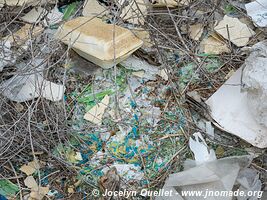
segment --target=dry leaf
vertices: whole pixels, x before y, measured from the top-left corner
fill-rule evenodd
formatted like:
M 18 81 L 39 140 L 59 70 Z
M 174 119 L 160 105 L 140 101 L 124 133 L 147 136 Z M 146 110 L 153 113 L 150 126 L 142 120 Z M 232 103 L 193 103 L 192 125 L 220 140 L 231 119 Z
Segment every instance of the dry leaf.
M 108 107 L 109 102 L 110 98 L 107 94 L 102 100 L 102 101 L 89 110 L 84 116 L 84 119 L 93 123 L 97 125 L 101 125 L 103 116 L 107 107 Z
M 28 176 L 24 181 L 25 186 L 27 186 L 30 190 L 31 188 L 31 192 L 30 195 L 29 200 L 39 200 L 43 199 L 43 198 L 49 191 L 49 187 L 39 187 L 37 183 L 33 177 L 34 176 Z
M 202 40 L 202 42 L 200 44 L 201 51 L 208 54 L 214 54 L 229 53 L 230 51 L 230 50 L 227 45 L 223 41 L 218 38 L 212 37 L 214 36 L 210 36 L 207 38 Z
M 191 25 L 189 29 L 190 35 L 191 38 L 198 41 L 200 38 L 202 34 L 204 29 L 203 30 L 203 25 L 201 24 L 194 24 L 196 25 Z
M 30 198 L 34 200 L 42 200 L 44 197 L 49 191 L 49 187 L 40 187 L 38 188 L 36 189 L 38 190 L 32 190 L 30 194 Z
M 20 171 L 21 171 L 28 175 L 28 176 L 33 174 L 34 173 L 38 170 L 40 169 L 40 164 L 39 166 L 38 160 L 34 160 L 36 161 L 32 161 L 27 164 L 23 165 L 20 169 Z
M 36 189 L 34 190 L 38 189 L 38 185 L 34 178 L 32 177 L 34 176 L 28 176 L 24 181 L 25 186 L 26 186 L 30 189 Z
M 107 9 L 103 6 L 96 0 L 85 0 L 83 7 L 83 10 L 82 15 L 85 16 L 89 17 L 93 17 L 95 16 L 100 17 L 107 13 Z
M 35 8 L 34 8 L 29 12 L 22 17 L 20 18 L 24 21 L 30 23 L 36 23 L 40 21 L 48 12 L 45 8 L 39 7 Z
M 223 20 L 219 22 L 219 24 L 214 28 L 216 32 L 223 36 L 224 38 L 229 40 L 234 44 L 239 47 L 245 46 L 248 42 L 250 37 L 251 37 L 256 34 L 255 33 L 252 29 L 249 28 L 246 24 L 242 23 L 239 19 L 235 18 L 229 17 L 226 15 L 225 15 Z

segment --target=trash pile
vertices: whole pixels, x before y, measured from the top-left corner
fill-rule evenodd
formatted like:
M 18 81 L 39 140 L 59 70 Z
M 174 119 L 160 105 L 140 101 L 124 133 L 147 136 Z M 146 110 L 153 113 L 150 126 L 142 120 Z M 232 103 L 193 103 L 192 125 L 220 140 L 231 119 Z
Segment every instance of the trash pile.
M 77 1 L 51 0 L 20 0 L 0 1 L 1 18 L 0 85 L 1 97 L 0 108 L 0 199 L 106 199 L 101 195 L 109 192 L 129 190 L 138 192 L 132 199 L 145 199 L 151 196 L 142 193 L 144 188 L 153 191 L 161 189 L 174 193 L 176 196 L 166 196 L 154 195 L 152 199 L 196 199 L 194 197 L 182 195 L 181 191 L 242 191 L 247 194 L 252 191 L 256 195 L 244 197 L 237 196 L 238 200 L 261 198 L 266 190 L 267 104 L 267 87 L 266 83 L 267 71 L 267 47 L 266 36 L 267 16 L 266 1 L 262 0 L 245 3 L 241 1 L 198 1 L 180 0 L 148 1 L 144 0 L 118 1 L 84 0 Z M 220 199 L 232 199 L 232 197 L 220 197 Z M 211 194 L 207 199 L 215 199 Z M 115 196 L 108 199 L 119 199 Z

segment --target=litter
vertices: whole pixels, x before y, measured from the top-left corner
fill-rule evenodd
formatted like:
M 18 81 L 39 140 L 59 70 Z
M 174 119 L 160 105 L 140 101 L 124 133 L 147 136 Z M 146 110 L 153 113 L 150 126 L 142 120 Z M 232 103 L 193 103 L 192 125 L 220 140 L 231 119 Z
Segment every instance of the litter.
M 203 52 L 209 54 L 214 54 L 229 53 L 230 51 L 226 43 L 219 38 L 213 35 L 207 38 L 203 39 L 200 44 L 201 52 Z
M 26 199 L 31 199 L 42 200 L 49 191 L 49 187 L 39 187 L 39 186 L 33 177 L 34 176 L 28 176 L 24 181 L 25 186 L 27 186 L 31 191 L 29 198 Z
M 8 65 L 13 64 L 15 63 L 18 56 L 22 53 L 19 47 L 15 54 L 12 50 L 12 46 L 17 46 L 15 47 L 21 46 L 22 49 L 27 50 L 29 46 L 29 40 L 33 37 L 35 37 L 39 35 L 43 30 L 43 28 L 39 26 L 33 26 L 29 24 L 26 24 L 18 30 L 18 31 L 3 38 L 2 38 L 0 42 L 2 47 L 2 51 L 0 53 L 0 72 Z
M 2 41 L 7 42 L 7 41 L 10 42 L 11 46 L 14 45 L 21 45 L 25 43 L 30 40 L 31 37 L 35 37 L 40 34 L 43 30 L 44 29 L 40 26 L 33 26 L 29 24 L 26 24 L 18 30 L 18 31 L 3 38 L 2 37 Z
M 0 55 L 0 72 L 2 71 L 4 67 L 5 67 L 9 64 L 13 64 L 15 60 L 11 57 L 14 57 L 12 56 L 11 45 L 10 41 L 1 41 L 2 52 L 1 50 Z
M 75 51 L 83 57 L 96 64 L 106 69 L 112 67 L 116 64 L 124 60 L 128 57 L 136 50 L 142 46 L 143 42 L 132 34 L 130 31 L 124 28 L 114 25 L 110 24 L 106 24 L 99 19 L 96 18 L 92 19 L 88 17 L 79 17 L 77 18 L 65 23 L 58 31 L 57 36 L 60 40 L 66 44 L 71 46 Z M 115 34 L 113 33 L 115 28 Z
M 133 24 L 139 24 L 144 25 L 145 21 L 144 17 L 145 18 L 147 14 L 147 9 L 148 1 L 144 0 L 135 0 L 127 1 L 127 4 L 125 0 L 123 0 L 121 4 L 122 8 L 122 12 L 120 16 L 126 21 Z M 126 3 L 126 6 L 123 5 L 125 5 Z
M 127 69 L 133 70 L 138 72 L 143 71 L 145 72 L 142 78 L 149 80 L 155 80 L 156 78 L 156 74 L 160 73 L 159 72 L 159 69 L 155 66 L 148 63 L 134 56 L 130 56 L 129 58 L 119 63 Z M 135 74 L 136 76 L 136 73 Z
M 40 166 L 38 162 L 38 160 L 35 160 L 30 162 L 27 164 L 23 164 L 25 165 L 21 166 L 20 171 L 21 171 L 28 175 L 28 176 L 33 174 L 34 173 L 38 170 L 39 170 Z
M 267 81 L 266 83 L 267 75 L 267 41 L 263 41 L 256 44 L 251 48 L 251 52 L 249 56 L 245 61 L 243 66 L 242 81 L 242 91 L 245 91 L 247 94 L 248 102 L 248 106 L 254 118 L 261 126 L 265 126 L 267 129 Z
M 5 4 L 9 6 L 20 6 L 27 5 L 31 5 L 36 1 L 34 0 L 0 0 L 0 5 L 5 5 Z
M 193 135 L 195 138 L 195 140 L 192 139 L 192 136 L 189 140 L 189 146 L 192 152 L 194 153 L 195 161 L 197 165 L 207 162 L 211 161 L 216 160 L 216 156 L 214 150 L 209 150 L 207 149 L 207 145 L 204 139 L 200 133 L 198 132 L 196 133 L 193 134 Z
M 107 8 L 106 8 L 96 0 L 86 0 L 84 3 L 83 8 L 82 15 L 86 17 L 92 17 L 96 16 L 97 17 L 101 17 L 106 14 L 107 14 Z
M 175 196 L 169 197 L 159 197 L 155 199 L 160 200 L 168 200 L 175 199 L 184 200 L 182 199 L 192 200 L 197 198 L 194 196 L 182 196 L 180 191 L 203 191 L 203 194 L 209 191 L 215 191 L 219 192 L 228 191 L 235 191 L 233 187 L 238 178 L 242 176 L 243 172 L 242 170 L 246 169 L 252 161 L 252 156 L 239 156 L 229 157 L 217 160 L 215 156 L 214 151 L 209 151 L 203 138 L 200 133 L 195 133 L 194 136 L 198 138 L 195 142 L 191 137 L 189 142 L 190 148 L 193 152 L 195 156 L 195 160 L 193 161 L 187 160 L 184 165 L 185 171 L 179 172 L 180 173 L 171 174 L 165 183 L 163 189 L 168 191 L 172 190 L 174 195 Z M 210 200 L 215 199 L 229 200 L 233 197 L 222 196 L 218 195 L 216 196 L 212 196 L 207 195 L 205 198 Z M 258 181 L 258 177 L 256 175 L 255 179 Z M 201 142 L 197 140 L 201 138 Z M 258 189 L 257 192 L 261 192 Z
M 61 22 L 64 15 L 64 14 L 59 11 L 56 5 L 47 15 L 46 18 L 47 22 L 46 20 L 47 25 L 53 25 L 58 23 Z
M 221 129 L 225 131 L 235 135 L 243 139 L 254 146 L 261 148 L 267 148 L 267 128 L 259 124 L 255 119 L 251 113 L 250 109 L 248 106 L 248 100 L 246 92 L 241 92 L 241 83 L 242 69 L 240 68 L 234 73 L 232 77 L 225 82 L 206 102 L 211 110 L 211 115 L 216 122 L 215 125 Z
M 214 28 L 215 31 L 226 39 L 231 41 L 234 44 L 239 47 L 246 46 L 249 41 L 250 37 L 251 37 L 256 34 L 255 33 L 255 32 L 249 28 L 246 24 L 242 23 L 239 19 L 231 17 L 229 17 L 226 15 L 225 15 L 222 21 L 220 21 L 218 25 Z
M 244 191 L 244 197 L 241 197 L 241 196 L 236 199 L 241 200 L 247 200 L 247 196 L 249 196 L 249 194 L 248 193 L 252 191 L 254 192 L 254 194 L 259 191 L 261 191 L 262 185 L 261 181 L 259 180 L 259 176 L 258 172 L 254 169 L 248 168 L 244 168 L 246 169 L 241 170 L 237 178 L 237 182 L 240 184 L 239 191 Z M 248 199 L 255 200 L 261 198 L 261 196 L 259 192 L 258 195 L 250 198 Z M 263 197 L 262 199 L 264 199 Z
M 115 167 L 119 175 L 124 178 L 126 182 L 130 181 L 139 180 L 139 181 L 143 178 L 144 174 L 144 173 L 139 171 L 141 171 L 141 168 L 132 164 L 114 164 L 111 166 L 107 167 L 101 170 L 106 174 L 109 169 Z
M 5 179 L 0 179 L 0 199 L 6 200 L 7 198 L 10 199 L 15 198 L 15 197 L 17 193 L 18 191 L 19 193 L 19 187 L 10 181 Z
M 191 25 L 189 28 L 190 37 L 193 39 L 198 41 L 202 35 L 204 30 L 203 28 L 203 24 L 194 24 L 196 25 Z
M 35 8 L 34 8 L 29 12 L 22 17 L 20 18 L 24 21 L 30 23 L 37 23 L 44 17 L 45 17 L 48 12 L 45 8 L 39 7 Z
M 179 1 L 171 0 L 152 0 L 152 6 L 155 7 L 166 7 L 173 8 L 179 6 L 184 6 L 189 5 L 189 0 L 177 0 Z
M 18 102 L 23 102 L 42 96 L 42 97 L 52 101 L 60 101 L 63 97 L 64 92 L 64 88 L 63 85 L 56 84 L 46 80 L 44 80 L 40 74 L 34 74 L 32 75 L 25 76 L 21 75 L 15 76 L 9 79 L 1 84 L 0 87 L 3 91 L 3 95 L 10 99 L 10 100 Z
M 2 91 L 2 94 L 12 101 L 20 102 L 24 102 L 41 96 L 42 97 L 52 101 L 60 101 L 63 97 L 64 93 L 64 89 L 65 90 L 63 85 L 56 84 L 49 81 L 45 80 L 41 74 L 41 72 L 36 71 L 32 71 L 28 73 L 30 74 L 25 74 L 15 75 L 1 84 L 0 87 Z M 38 66 L 42 60 L 35 60 L 36 63 L 32 63 L 32 65 Z M 42 70 L 40 66 L 39 70 Z
M 267 1 L 265 0 L 259 0 L 249 3 L 245 4 L 245 7 L 247 11 L 247 13 L 252 19 L 257 26 L 262 27 L 266 27 L 267 25 Z
M 150 48 L 154 45 L 153 44 L 151 40 L 149 32 L 143 29 L 139 28 L 132 28 L 134 29 L 130 29 L 134 34 L 136 37 L 143 41 L 143 45 L 142 48 Z
M 110 98 L 108 95 L 106 95 L 99 104 L 96 105 L 92 108 L 84 115 L 84 119 L 93 123 L 97 125 L 101 125 L 102 123 L 102 119 L 106 109 L 107 108 L 109 104 Z
M 158 74 L 158 75 L 164 79 L 166 81 L 168 81 L 168 74 L 166 73 L 166 69 L 163 69 L 159 71 Z

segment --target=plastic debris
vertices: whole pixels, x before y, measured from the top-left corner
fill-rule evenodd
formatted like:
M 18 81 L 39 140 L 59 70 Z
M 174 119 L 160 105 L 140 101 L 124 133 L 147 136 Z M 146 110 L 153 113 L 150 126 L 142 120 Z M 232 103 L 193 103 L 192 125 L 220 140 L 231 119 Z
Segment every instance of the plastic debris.
M 113 165 L 103 169 L 103 173 L 107 173 L 108 169 L 115 167 L 117 170 L 119 175 L 125 179 L 126 181 L 130 181 L 139 180 L 139 181 L 143 178 L 144 174 L 144 173 L 139 171 L 141 171 L 141 168 L 132 164 L 115 164 Z
M 258 191 L 261 191 L 262 185 L 261 181 L 259 180 L 259 176 L 258 172 L 254 169 L 248 168 L 244 168 L 246 169 L 241 170 L 237 178 L 237 182 L 240 184 L 239 191 L 243 191 L 245 195 L 242 197 L 240 196 L 236 198 L 239 200 L 247 200 L 248 198 L 247 198 L 251 192 L 252 190 L 254 194 L 258 194 L 248 199 L 250 200 L 256 200 L 260 198 L 261 198 L 262 192 L 258 193 Z M 263 197 L 262 199 L 264 199 Z
M 18 191 L 19 193 L 19 187 L 10 181 L 9 180 L 1 179 L 0 182 L 0 200 L 3 195 L 4 199 L 5 199 L 9 198 L 7 199 L 15 198 L 15 197 L 17 193 Z
M 11 45 L 10 41 L 3 41 L 1 46 L 2 46 L 2 51 L 0 53 L 0 72 L 2 71 L 4 67 L 5 67 L 9 64 L 12 63 L 10 64 L 14 63 L 14 59 L 12 59 L 12 56 Z
M 231 41 L 234 44 L 239 47 L 245 46 L 249 42 L 250 36 L 251 38 L 254 34 L 255 36 L 255 32 L 249 28 L 246 24 L 242 23 L 239 19 L 231 17 L 229 17 L 226 15 L 225 15 L 222 21 L 220 21 L 218 25 L 214 28 L 216 32 L 222 36 L 226 39 Z
M 27 50 L 29 43 L 30 38 L 34 37 L 40 34 L 43 30 L 43 28 L 39 26 L 33 26 L 29 24 L 27 24 L 22 27 L 16 32 L 5 37 L 1 39 L 0 43 L 1 43 L 2 50 L 0 53 L 0 72 L 9 64 L 13 64 L 16 62 L 17 56 L 18 56 L 23 52 L 19 51 L 16 51 L 16 55 L 12 50 L 13 45 L 21 45 L 21 47 L 25 50 Z
M 160 73 L 159 72 L 159 69 L 155 66 L 148 63 L 134 56 L 130 56 L 129 58 L 121 62 L 122 67 L 123 66 L 127 69 L 133 70 L 140 73 L 140 71 L 144 71 L 146 73 L 144 73 L 142 78 L 149 80 L 155 80 L 156 78 L 156 74 Z
M 230 50 L 225 42 L 220 39 L 220 38 L 213 35 L 207 38 L 203 39 L 200 44 L 201 51 L 208 54 L 214 54 L 229 53 L 230 51 Z
M 30 23 L 38 23 L 48 12 L 45 8 L 39 7 L 35 8 L 34 8 L 29 12 L 22 17 L 20 18 L 24 21 Z
M 40 26 L 33 26 L 29 24 L 26 24 L 18 30 L 18 31 L 3 38 L 2 41 L 6 41 L 5 42 L 9 41 L 11 45 L 17 44 L 15 45 L 21 45 L 25 43 L 33 37 L 34 37 L 40 34 L 43 30 L 44 29 Z
M 196 25 L 191 25 L 189 28 L 190 37 L 193 39 L 198 41 L 202 35 L 203 31 L 204 31 L 203 26 L 203 24 L 194 24 Z
M 195 141 L 192 137 L 189 139 L 189 146 L 192 152 L 194 153 L 195 161 L 197 165 L 207 162 L 216 160 L 216 156 L 214 150 L 208 150 L 207 145 L 204 139 L 201 134 L 202 133 L 197 132 L 192 135 L 195 137 Z
M 59 30 L 57 36 L 60 40 L 66 44 L 71 46 L 75 51 L 83 57 L 96 64 L 104 68 L 110 68 L 130 56 L 137 49 L 142 46 L 143 42 L 139 39 L 130 31 L 124 28 L 114 25 L 110 24 L 106 24 L 99 19 L 96 18 L 92 19 L 89 17 L 79 17 L 65 23 Z M 115 29 L 115 36 L 114 33 L 114 27 Z
M 257 26 L 262 27 L 266 27 L 267 25 L 267 1 L 265 0 L 259 0 L 249 3 L 245 4 L 245 7 L 247 11 L 247 13 L 252 19 Z
M 101 125 L 102 123 L 102 119 L 106 109 L 107 108 L 109 104 L 110 98 L 107 94 L 102 100 L 101 102 L 96 105 L 91 109 L 84 115 L 84 119 L 93 123 L 97 125 Z
M 45 22 L 49 25 L 53 25 L 58 23 L 61 22 L 64 15 L 64 14 L 59 11 L 56 5 L 47 15 L 46 18 L 47 21 Z
M 8 98 L 13 101 L 20 102 L 24 102 L 41 96 L 42 97 L 52 101 L 58 101 L 62 99 L 64 94 L 65 89 L 63 85 L 56 84 L 51 82 L 44 79 L 41 73 L 43 69 L 42 66 L 38 66 L 42 63 L 42 59 L 38 60 L 38 58 L 31 63 L 30 64 L 36 67 L 36 70 L 30 70 L 25 74 L 15 75 L 9 79 L 0 84 L 0 89 L 2 90 L 2 94 Z
M 243 139 L 249 143 L 259 148 L 267 148 L 267 128 L 259 124 L 255 119 L 250 110 L 251 110 L 248 106 L 248 100 L 246 92 L 241 92 L 241 84 L 242 68 L 236 71 L 230 79 L 225 82 L 206 102 L 211 110 L 211 115 L 216 122 L 215 125 L 225 131 L 235 135 Z
M 248 106 L 255 120 L 261 125 L 267 127 L 267 84 L 266 80 L 267 76 L 267 41 L 263 41 L 258 43 L 251 48 L 251 52 L 249 56 L 245 61 L 243 66 L 242 81 L 242 91 L 246 91 L 248 100 Z
M 214 151 L 209 151 L 203 138 L 200 133 L 195 133 L 194 136 L 198 138 L 195 142 L 191 137 L 189 142 L 190 148 L 194 153 L 195 157 L 195 163 L 188 165 L 188 162 L 185 163 L 185 171 L 180 172 L 175 174 L 171 174 L 165 183 L 163 189 L 167 191 L 173 191 L 174 196 L 168 197 L 157 197 L 156 200 L 166 200 L 175 199 L 182 200 L 184 199 L 189 200 L 197 198 L 194 196 L 182 196 L 180 191 L 203 191 L 203 194 L 207 194 L 207 191 L 218 191 L 216 192 L 231 191 L 235 189 L 233 187 L 239 176 L 241 176 L 242 170 L 248 167 L 252 160 L 252 156 L 241 156 L 229 157 L 217 160 L 215 156 Z M 218 196 L 206 195 L 205 198 L 210 200 L 215 199 L 229 200 L 233 198 L 230 196 Z M 201 142 L 198 140 L 201 139 Z

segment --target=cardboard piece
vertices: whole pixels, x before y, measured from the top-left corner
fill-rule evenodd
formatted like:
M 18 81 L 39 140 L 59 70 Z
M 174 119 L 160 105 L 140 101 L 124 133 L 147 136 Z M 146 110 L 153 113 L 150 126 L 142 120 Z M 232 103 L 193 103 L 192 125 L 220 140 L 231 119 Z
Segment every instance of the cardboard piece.
M 83 57 L 92 62 L 106 69 L 111 67 L 120 62 L 128 57 L 136 50 L 142 46 L 143 42 L 135 36 L 131 31 L 121 27 L 111 24 L 107 24 L 96 18 L 93 19 L 89 17 L 79 17 L 64 24 L 58 31 L 56 35 L 60 40 L 66 44 L 71 46 L 75 51 Z
M 267 148 L 267 128 L 258 124 L 251 113 L 247 103 L 247 92 L 241 92 L 241 77 L 242 69 L 240 68 L 226 82 L 206 101 L 211 110 L 211 115 L 218 124 L 214 124 L 227 132 L 228 132 L 241 138 L 256 147 L 261 148 Z

